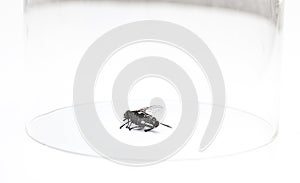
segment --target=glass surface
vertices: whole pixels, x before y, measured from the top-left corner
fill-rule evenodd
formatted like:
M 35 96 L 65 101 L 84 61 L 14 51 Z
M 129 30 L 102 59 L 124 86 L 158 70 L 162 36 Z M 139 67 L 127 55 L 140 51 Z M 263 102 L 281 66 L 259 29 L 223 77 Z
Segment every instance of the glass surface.
M 73 88 L 75 73 L 84 54 L 94 41 L 105 33 L 118 26 L 142 20 L 158 20 L 175 23 L 188 29 L 201 38 L 214 55 L 222 72 L 226 90 L 226 106 L 220 106 L 212 100 L 211 89 L 204 72 L 183 52 L 173 47 L 160 43 L 146 42 L 130 45 L 120 50 L 111 57 L 98 77 L 95 87 L 95 105 L 99 116 L 110 134 L 123 143 L 140 146 L 154 144 L 168 138 L 173 132 L 167 128 L 159 127 L 149 134 L 133 131 L 119 130 L 120 122 L 112 111 L 111 102 L 111 90 L 113 82 L 122 68 L 135 59 L 145 57 L 149 55 L 162 56 L 172 60 L 187 72 L 192 80 L 197 90 L 199 107 L 199 115 L 197 128 L 190 140 L 182 150 L 170 159 L 194 159 L 226 155 L 249 151 L 265 145 L 271 142 L 277 134 L 278 124 L 280 60 L 280 51 L 281 19 L 283 2 L 276 0 L 193 0 L 147 1 L 135 0 L 103 1 L 99 0 L 87 1 L 74 1 L 28 0 L 25 4 L 24 13 L 26 25 L 26 72 L 27 84 L 28 113 L 31 119 L 26 125 L 29 136 L 43 144 L 61 150 L 91 156 L 99 156 L 83 139 L 76 123 L 73 102 Z M 146 78 L 137 82 L 135 86 L 131 88 L 128 98 L 130 109 L 136 109 L 150 105 L 151 99 L 155 97 L 163 98 L 168 112 L 164 122 L 176 128 L 180 114 L 180 98 L 172 85 L 158 78 Z M 207 127 L 213 105 L 225 109 L 225 114 L 222 127 L 214 142 L 204 151 L 199 151 L 199 145 Z

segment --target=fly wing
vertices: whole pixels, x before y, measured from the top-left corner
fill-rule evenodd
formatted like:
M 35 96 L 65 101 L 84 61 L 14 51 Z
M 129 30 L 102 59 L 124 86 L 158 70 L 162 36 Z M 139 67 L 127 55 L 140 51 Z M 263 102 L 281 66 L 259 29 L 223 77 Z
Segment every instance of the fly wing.
M 142 108 L 138 110 L 135 111 L 141 113 L 142 113 L 146 115 L 150 115 L 156 118 L 157 120 L 161 120 L 163 118 L 164 112 L 164 107 L 163 107 L 159 105 L 153 105 L 151 106 Z
M 149 107 L 144 111 L 147 113 L 151 115 L 157 119 L 157 120 L 161 120 L 163 118 L 164 112 L 164 107 L 163 107 L 159 105 L 153 105 Z
M 151 108 L 149 107 L 146 107 L 136 110 L 136 112 L 142 112 L 146 113 L 147 109 Z

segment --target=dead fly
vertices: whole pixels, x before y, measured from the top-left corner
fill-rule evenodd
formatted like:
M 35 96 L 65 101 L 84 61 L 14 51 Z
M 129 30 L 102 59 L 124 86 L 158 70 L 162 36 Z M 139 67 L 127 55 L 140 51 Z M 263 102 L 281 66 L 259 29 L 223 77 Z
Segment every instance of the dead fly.
M 161 123 L 154 117 L 146 112 L 150 111 L 149 112 L 153 111 L 152 112 L 160 108 L 163 108 L 160 106 L 149 106 L 151 107 L 147 107 L 134 111 L 127 110 L 124 114 L 124 120 L 122 121 L 126 121 L 126 120 L 128 121 L 121 126 L 120 125 L 120 129 L 126 125 L 127 125 L 126 128 L 130 129 L 128 130 L 136 129 L 140 130 L 144 129 L 145 132 L 147 132 L 159 126 L 160 124 L 169 128 L 173 128 L 171 126 Z M 131 126 L 134 125 L 133 127 Z

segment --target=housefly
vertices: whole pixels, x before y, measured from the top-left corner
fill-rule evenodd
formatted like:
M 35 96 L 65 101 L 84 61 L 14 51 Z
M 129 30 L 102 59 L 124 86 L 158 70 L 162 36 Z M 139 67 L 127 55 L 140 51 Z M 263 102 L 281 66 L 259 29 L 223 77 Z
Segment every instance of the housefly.
M 143 128 L 145 132 L 151 131 L 152 129 L 156 128 L 160 125 L 162 125 L 169 128 L 173 128 L 171 126 L 164 124 L 158 121 L 153 115 L 159 111 L 163 109 L 163 107 L 158 105 L 153 105 L 153 106 L 141 108 L 141 109 L 133 111 L 128 110 L 124 113 L 124 117 L 123 121 L 125 121 L 125 123 L 120 126 L 120 129 L 126 126 L 126 128 L 130 130 L 135 129 L 142 130 Z M 152 115 L 148 114 L 151 113 Z

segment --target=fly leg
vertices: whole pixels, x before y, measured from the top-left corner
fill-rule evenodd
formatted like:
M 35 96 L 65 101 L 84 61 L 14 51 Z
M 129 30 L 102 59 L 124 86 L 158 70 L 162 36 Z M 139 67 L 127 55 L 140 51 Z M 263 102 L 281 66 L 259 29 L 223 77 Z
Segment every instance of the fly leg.
M 144 128 L 145 127 L 139 126 L 134 126 L 136 127 L 129 128 L 129 130 L 136 129 L 140 130 Z
M 127 124 L 126 128 L 130 128 L 132 122 L 130 120 Z
M 126 125 L 126 123 L 128 127 L 128 123 L 131 121 L 129 119 L 128 122 L 124 123 L 121 127 L 120 125 L 120 129 Z
M 126 127 L 126 128 L 130 130 L 130 127 L 132 123 L 132 121 L 129 121 Z
M 150 127 L 150 128 L 143 130 L 146 132 L 147 132 L 155 128 L 156 127 Z

